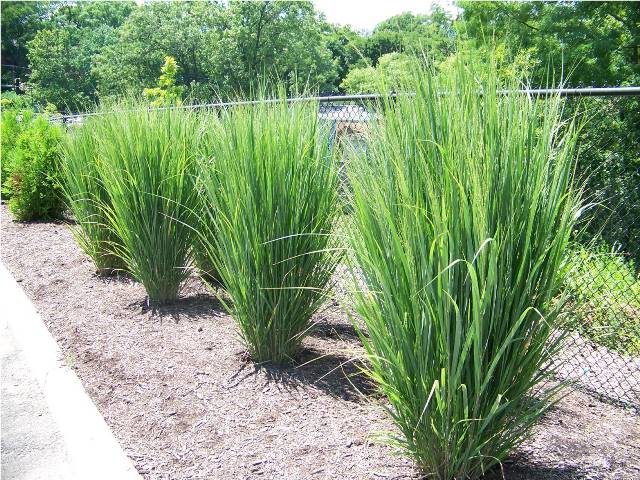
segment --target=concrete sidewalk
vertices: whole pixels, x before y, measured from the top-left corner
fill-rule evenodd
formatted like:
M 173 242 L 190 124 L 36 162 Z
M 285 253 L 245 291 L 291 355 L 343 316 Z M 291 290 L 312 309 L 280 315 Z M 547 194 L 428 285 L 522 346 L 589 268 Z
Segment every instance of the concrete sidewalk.
M 9 480 L 141 480 L 140 476 L 91 400 L 73 370 L 65 364 L 61 351 L 29 299 L 5 267 L 0 263 L 0 355 L 2 363 L 1 378 L 1 479 Z
M 36 380 L 30 372 L 24 355 L 15 344 L 15 340 L 4 319 L 0 325 L 1 395 L 1 410 L 2 414 L 1 433 L 1 444 L 2 458 L 1 477 L 5 480 L 37 480 L 41 479 L 64 480 L 74 477 L 70 464 L 69 454 L 56 421 L 49 409 L 43 394 Z

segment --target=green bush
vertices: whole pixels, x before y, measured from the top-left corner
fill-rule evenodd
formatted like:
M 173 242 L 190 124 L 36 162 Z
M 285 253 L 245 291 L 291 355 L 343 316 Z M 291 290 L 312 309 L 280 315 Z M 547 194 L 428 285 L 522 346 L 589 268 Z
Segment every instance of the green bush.
M 17 138 L 19 136 L 20 126 L 18 119 L 18 114 L 17 110 L 9 110 L 3 109 L 1 116 L 1 141 L 2 157 L 0 160 L 0 185 L 2 188 L 2 196 L 6 199 L 10 198 L 11 194 L 8 183 L 5 188 L 5 184 L 8 177 Z
M 0 105 L 3 111 L 8 110 L 33 110 L 35 105 L 33 99 L 30 95 L 22 94 L 18 94 L 12 91 L 2 92 L 0 95 Z
M 390 403 L 389 412 L 402 434 L 390 440 L 405 449 L 428 476 L 439 479 L 476 478 L 497 463 L 530 434 L 532 426 L 556 396 L 558 388 L 542 388 L 553 371 L 547 364 L 564 339 L 559 312 L 565 300 L 557 297 L 563 281 L 565 252 L 574 223 L 579 193 L 571 187 L 577 133 L 574 125 L 561 125 L 561 102 L 557 97 L 542 101 L 520 94 L 499 95 L 494 72 L 477 71 L 458 59 L 446 76 L 437 77 L 428 66 L 415 70 L 405 90 L 416 94 L 382 99 L 379 121 L 373 123 L 367 151 L 349 161 L 349 177 L 353 187 L 352 244 L 364 290 L 357 294 L 357 311 L 367 326 L 368 337 L 362 336 L 369 359 L 369 374 L 378 382 Z
M 11 183 L 7 181 L 11 168 L 16 149 L 17 141 L 25 125 L 29 125 L 33 117 L 33 111 L 28 109 L 20 110 L 13 108 L 3 107 L 1 117 L 1 141 L 2 157 L 0 163 L 0 185 L 2 189 L 2 195 L 5 200 L 11 198 Z M 5 102 L 3 97 L 3 105 Z
M 112 205 L 99 173 L 98 166 L 97 136 L 101 133 L 102 118 L 87 118 L 82 126 L 75 127 L 70 133 L 63 147 L 63 159 L 61 163 L 62 188 L 68 207 L 76 222 L 72 229 L 75 239 L 83 250 L 93 261 L 99 274 L 108 274 L 125 268 L 124 261 L 113 252 L 119 241 L 114 229 L 109 223 L 107 212 L 112 210 Z
M 196 140 L 198 136 L 198 123 L 195 114 L 186 110 L 144 111 L 137 106 L 125 105 L 114 113 L 101 116 L 92 126 L 96 143 L 98 176 L 107 196 L 107 200 L 99 200 L 101 215 L 105 216 L 117 242 L 113 247 L 113 253 L 122 259 L 128 271 L 144 285 L 151 305 L 169 302 L 177 298 L 182 283 L 189 275 L 189 255 L 193 240 L 197 195 L 194 187 Z M 102 198 L 102 193 L 92 193 L 92 198 Z
M 222 111 L 220 121 L 213 116 L 206 130 L 211 135 L 212 153 L 202 164 L 202 185 L 207 207 L 207 216 L 201 223 L 201 242 L 207 247 L 210 263 L 214 266 L 231 301 L 227 307 L 239 326 L 240 333 L 253 360 L 257 362 L 269 361 L 279 363 L 290 361 L 299 351 L 303 339 L 312 328 L 311 317 L 325 297 L 339 256 L 331 240 L 332 227 L 339 212 L 337 162 L 328 152 L 329 130 L 318 123 L 318 104 L 310 102 L 299 102 L 289 105 L 283 99 L 273 103 L 239 106 Z
M 62 213 L 63 207 L 59 185 L 59 171 L 60 149 L 64 133 L 63 128 L 52 123 L 46 115 L 39 115 L 30 119 L 26 117 L 30 113 L 25 113 L 16 125 L 10 127 L 20 131 L 10 153 L 4 189 L 10 197 L 9 202 L 9 209 L 16 219 L 20 221 L 41 220 L 56 218 Z
M 602 246 L 590 246 L 576 245 L 568 255 L 570 268 L 565 285 L 575 305 L 572 311 L 575 328 L 597 343 L 624 354 L 640 356 L 640 278 L 633 261 L 625 255 Z

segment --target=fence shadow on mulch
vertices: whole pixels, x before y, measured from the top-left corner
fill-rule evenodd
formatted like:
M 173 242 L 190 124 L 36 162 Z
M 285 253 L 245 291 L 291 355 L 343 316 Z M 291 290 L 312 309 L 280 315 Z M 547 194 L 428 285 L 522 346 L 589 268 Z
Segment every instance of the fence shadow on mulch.
M 374 383 L 361 372 L 361 364 L 359 360 L 345 353 L 339 352 L 325 352 L 313 349 L 305 349 L 294 365 L 284 366 L 270 364 L 254 365 L 255 371 L 263 373 L 269 380 L 275 382 L 287 389 L 295 389 L 301 385 L 308 385 L 316 388 L 333 397 L 357 403 L 363 403 L 371 400 L 372 396 L 376 394 L 377 390 Z
M 375 384 L 361 372 L 361 364 L 358 359 L 345 353 L 337 351 L 329 352 L 306 348 L 294 364 L 286 365 L 278 365 L 269 363 L 255 364 L 245 357 L 245 363 L 232 377 L 228 388 L 232 388 L 250 377 L 257 375 L 263 375 L 267 381 L 276 385 L 278 389 L 282 389 L 295 393 L 301 386 L 311 386 L 335 398 L 358 403 L 366 403 L 379 395 Z
M 502 466 L 498 465 L 480 479 L 485 480 L 530 480 L 534 479 L 539 480 L 577 480 L 585 478 L 584 473 L 574 466 L 565 465 L 557 466 L 548 466 L 536 464 L 522 455 L 514 455 L 506 460 Z

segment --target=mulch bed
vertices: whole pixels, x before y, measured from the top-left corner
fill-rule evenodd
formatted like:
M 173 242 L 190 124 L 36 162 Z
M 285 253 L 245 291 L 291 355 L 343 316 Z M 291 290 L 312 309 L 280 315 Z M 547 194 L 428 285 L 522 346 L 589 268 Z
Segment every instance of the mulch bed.
M 33 301 L 65 355 L 141 475 L 150 479 L 399 479 L 420 478 L 410 461 L 372 440 L 374 434 L 394 430 L 381 408 L 383 400 L 368 381 L 360 376 L 354 363 L 363 351 L 349 321 L 336 305 L 329 305 L 316 315 L 317 331 L 305 341 L 306 348 L 298 364 L 290 367 L 256 366 L 247 361 L 233 322 L 209 291 L 194 276 L 185 287 L 182 298 L 174 304 L 151 312 L 144 308 L 145 293 L 142 286 L 125 277 L 101 278 L 95 275 L 92 263 L 77 247 L 65 223 L 14 223 L 2 204 L 2 260 Z M 503 465 L 506 479 L 640 479 L 640 418 L 628 411 L 598 401 L 580 392 L 572 392 L 555 407 L 536 429 L 533 438 Z

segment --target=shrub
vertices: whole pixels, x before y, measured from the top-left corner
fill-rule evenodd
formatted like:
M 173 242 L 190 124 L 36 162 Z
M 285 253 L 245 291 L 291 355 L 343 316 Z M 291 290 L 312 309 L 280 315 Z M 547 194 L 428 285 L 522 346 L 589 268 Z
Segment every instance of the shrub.
M 17 140 L 23 125 L 20 121 L 20 112 L 15 109 L 9 109 L 3 108 L 1 115 L 1 142 L 2 156 L 0 164 L 0 185 L 2 188 L 2 196 L 6 199 L 10 198 L 11 194 L 10 182 L 6 182 L 9 176 Z
M 96 144 L 101 131 L 102 118 L 87 118 L 84 125 L 76 127 L 70 134 L 63 147 L 63 160 L 61 164 L 62 188 L 70 211 L 76 221 L 76 225 L 71 229 L 75 238 L 82 249 L 93 261 L 99 274 L 108 274 L 125 268 L 124 261 L 113 251 L 120 242 L 110 224 L 107 213 L 113 208 L 98 169 L 98 151 Z
M 579 193 L 571 185 L 577 128 L 559 123 L 561 102 L 556 97 L 543 102 L 522 94 L 499 95 L 493 72 L 477 72 L 459 60 L 447 75 L 438 78 L 428 66 L 415 69 L 405 90 L 416 94 L 383 99 L 380 107 L 381 121 L 373 123 L 368 150 L 351 159 L 349 170 L 353 191 L 352 247 L 366 289 L 357 294 L 357 311 L 367 326 L 368 338 L 362 335 L 370 364 L 369 372 L 389 399 L 391 416 L 402 434 L 390 440 L 405 449 L 428 475 L 441 479 L 477 477 L 506 456 L 525 436 L 558 392 L 558 387 L 543 389 L 543 383 L 552 372 L 547 362 L 560 346 L 564 335 L 555 329 L 561 322 L 559 310 L 565 301 L 555 298 L 562 283 L 564 253 L 572 230 Z
M 303 339 L 311 327 L 311 317 L 323 300 L 339 256 L 331 241 L 332 226 L 338 212 L 338 178 L 335 158 L 327 153 L 329 130 L 318 123 L 318 104 L 297 102 L 289 106 L 284 99 L 273 103 L 239 106 L 221 112 L 221 121 L 212 118 L 207 130 L 213 137 L 215 162 L 203 164 L 203 193 L 207 200 L 207 213 L 202 240 L 208 247 L 210 261 L 216 268 L 231 302 L 226 305 L 239 327 L 240 333 L 253 360 L 257 362 L 287 362 L 298 353 Z
M 9 209 L 16 219 L 20 221 L 43 220 L 59 217 L 63 209 L 63 204 L 59 189 L 59 170 L 60 147 L 64 132 L 61 127 L 50 122 L 46 115 L 40 115 L 31 119 L 25 117 L 20 119 L 21 127 L 14 123 L 12 128 L 16 131 L 21 130 L 9 155 L 9 164 L 4 189 L 10 197 L 9 202 Z
M 182 105 L 181 99 L 184 87 L 175 85 L 176 81 L 176 77 L 179 67 L 174 57 L 169 56 L 165 56 L 165 62 L 161 69 L 161 74 L 159 78 L 158 87 L 150 88 L 144 88 L 143 93 L 144 97 L 151 100 L 151 106 L 157 107 L 173 105 Z
M 3 111 L 12 110 L 33 110 L 35 105 L 34 104 L 34 99 L 30 95 L 24 94 L 18 94 L 13 91 L 9 91 L 0 93 L 0 105 Z
M 144 285 L 151 305 L 172 301 L 178 297 L 182 281 L 189 275 L 189 256 L 193 235 L 194 213 L 197 206 L 197 196 L 193 185 L 195 153 L 198 123 L 194 113 L 184 110 L 141 111 L 138 107 L 125 106 L 115 113 L 103 115 L 94 127 L 98 155 L 97 170 L 109 200 L 99 203 L 118 241 L 113 250 L 124 262 L 128 271 Z

